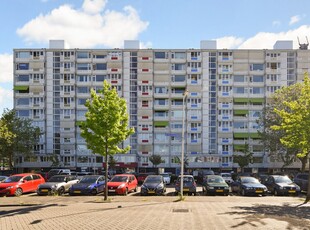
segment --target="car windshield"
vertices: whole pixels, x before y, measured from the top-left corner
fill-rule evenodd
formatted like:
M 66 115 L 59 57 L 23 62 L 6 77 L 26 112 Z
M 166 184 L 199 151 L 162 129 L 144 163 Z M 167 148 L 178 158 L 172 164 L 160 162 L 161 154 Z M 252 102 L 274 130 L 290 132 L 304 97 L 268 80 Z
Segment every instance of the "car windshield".
M 166 177 L 170 177 L 169 174 L 160 174 L 161 176 Z
M 285 176 L 280 176 L 282 177 L 278 176 L 280 177 L 275 177 L 275 182 L 278 183 L 292 183 L 292 182 L 289 178 Z
M 52 177 L 47 181 L 50 182 L 64 182 L 65 181 L 65 177 L 54 176 Z
M 127 176 L 115 176 L 109 181 L 114 182 L 126 182 L 128 178 Z
M 5 176 L 0 176 L 0 181 L 6 178 Z
M 225 183 L 224 179 L 219 177 L 217 178 L 208 178 L 207 182 L 210 183 Z
M 242 183 L 259 183 L 259 182 L 256 178 L 248 177 L 244 177 L 242 178 L 241 179 Z
M 193 182 L 194 179 L 191 177 L 183 177 L 183 182 Z M 178 180 L 179 182 L 181 179 L 181 177 L 179 177 Z
M 97 177 L 85 177 L 81 179 L 80 183 L 95 183 L 97 181 Z
M 160 183 L 161 182 L 161 178 L 159 177 L 147 177 L 145 181 L 145 183 Z
M 229 177 L 230 179 L 231 175 L 229 174 L 221 174 L 221 176 L 226 178 Z
M 3 183 L 4 183 L 19 182 L 22 177 L 23 176 L 10 176 L 10 177 L 6 179 Z

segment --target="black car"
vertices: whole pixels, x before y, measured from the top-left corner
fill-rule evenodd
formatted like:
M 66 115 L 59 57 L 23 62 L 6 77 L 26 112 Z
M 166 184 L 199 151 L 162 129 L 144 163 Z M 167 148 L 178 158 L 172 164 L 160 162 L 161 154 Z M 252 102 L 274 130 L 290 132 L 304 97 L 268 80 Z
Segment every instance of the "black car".
M 202 188 L 204 194 L 208 195 L 211 194 L 213 195 L 218 194 L 222 194 L 227 196 L 229 193 L 229 187 L 228 185 L 222 177 L 218 175 L 207 175 L 209 176 L 205 176 Z
M 300 188 L 297 184 L 293 183 L 291 179 L 287 176 L 277 175 L 272 175 L 268 177 L 264 184 L 267 186 L 269 192 L 270 192 L 276 196 L 279 195 L 298 195 L 300 192 Z
M 202 184 L 205 177 L 205 176 L 210 175 L 215 175 L 214 171 L 209 169 L 203 169 L 198 171 L 197 182 L 200 184 Z
M 308 186 L 309 174 L 307 173 L 300 173 L 296 175 L 293 180 L 295 184 L 296 183 L 299 186 L 302 191 L 306 191 L 308 190 Z
M 141 189 L 140 194 L 143 195 L 163 195 L 166 191 L 166 184 L 165 184 L 163 176 L 159 175 L 150 175 L 146 177 L 142 185 L 141 184 Z
M 263 195 L 263 196 L 267 194 L 267 187 L 259 182 L 258 179 L 257 179 L 253 177 L 240 177 L 236 179 L 236 181 L 231 184 L 231 188 L 232 192 L 234 192 L 240 194 L 244 196 L 249 195 Z
M 195 180 L 193 176 L 191 175 L 183 175 L 183 193 L 188 193 L 186 194 L 190 195 L 194 194 L 196 197 L 197 189 L 197 185 Z M 178 195 L 180 193 L 181 189 L 181 176 L 179 176 L 175 184 L 175 195 Z

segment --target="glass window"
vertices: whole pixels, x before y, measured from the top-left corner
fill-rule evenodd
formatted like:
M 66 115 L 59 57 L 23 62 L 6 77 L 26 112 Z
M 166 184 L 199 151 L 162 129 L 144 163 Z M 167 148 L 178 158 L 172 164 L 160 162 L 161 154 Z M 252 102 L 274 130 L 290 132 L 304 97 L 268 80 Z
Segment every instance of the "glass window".
M 105 63 L 97 63 L 96 66 L 96 70 L 106 70 L 107 68 L 107 64 Z
M 244 82 L 245 81 L 245 77 L 242 75 L 235 75 L 234 78 L 234 82 Z
M 165 59 L 166 57 L 166 53 L 164 52 L 155 52 L 154 56 L 155 54 L 155 59 Z
M 77 92 L 80 93 L 89 93 L 89 88 L 87 87 L 77 87 Z
M 88 63 L 77 63 L 77 70 L 90 70 L 90 67 Z
M 263 71 L 264 69 L 264 64 L 251 64 L 250 69 L 252 71 Z
M 28 70 L 29 68 L 29 63 L 19 63 L 17 66 L 17 70 Z
M 95 80 L 97 82 L 103 82 L 105 80 L 106 76 L 107 75 L 96 75 Z
M 77 58 L 89 58 L 89 53 L 87 52 L 77 52 Z
M 19 117 L 29 117 L 29 112 L 30 114 L 29 110 L 17 110 L 17 113 Z
M 17 100 L 17 105 L 29 105 L 29 98 L 20 98 L 18 99 Z
M 79 98 L 78 101 L 78 105 L 85 105 L 87 99 L 85 98 Z
M 174 77 L 174 81 L 177 82 L 184 82 L 185 80 L 185 75 L 175 75 Z
M 172 58 L 179 59 L 185 59 L 186 57 L 186 53 L 184 52 L 174 52 L 176 53 L 172 53 Z
M 264 76 L 260 75 L 255 75 L 251 78 L 253 78 L 253 82 L 263 82 L 264 80 Z
M 17 77 L 17 81 L 22 82 L 28 82 L 29 80 L 29 75 L 18 75 Z
M 243 87 L 235 87 L 234 89 L 234 93 L 244 94 L 245 92 L 245 88 Z
M 29 58 L 30 56 L 30 52 L 26 52 L 22 51 L 23 52 L 17 52 L 16 55 L 17 58 Z

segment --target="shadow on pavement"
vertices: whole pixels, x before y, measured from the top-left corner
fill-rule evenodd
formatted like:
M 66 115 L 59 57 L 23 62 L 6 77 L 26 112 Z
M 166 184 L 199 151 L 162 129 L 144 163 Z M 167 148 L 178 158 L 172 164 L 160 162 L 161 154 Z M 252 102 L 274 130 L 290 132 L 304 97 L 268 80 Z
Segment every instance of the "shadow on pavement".
M 42 205 L 34 204 L 21 204 L 19 205 L 0 205 L 1 210 L 3 206 L 4 207 L 19 207 L 21 208 L 11 209 L 13 210 L 0 211 L 0 218 L 8 217 L 16 215 L 28 214 L 31 212 L 46 208 L 54 206 L 61 206 L 57 204 Z M 63 206 L 65 205 L 60 205 Z
M 244 221 L 235 225 L 231 226 L 231 228 L 239 228 L 244 226 L 249 225 L 253 227 L 259 226 L 255 223 L 259 223 L 265 226 L 264 219 L 273 219 L 279 221 L 284 221 L 288 223 L 287 229 L 291 229 L 300 228 L 305 230 L 309 230 L 310 222 L 310 206 L 294 206 L 286 204 L 281 205 L 283 206 L 267 205 L 257 205 L 250 207 L 246 207 L 238 206 L 234 207 L 238 211 L 225 213 L 229 215 L 240 215 L 241 217 L 235 219 L 243 219 Z

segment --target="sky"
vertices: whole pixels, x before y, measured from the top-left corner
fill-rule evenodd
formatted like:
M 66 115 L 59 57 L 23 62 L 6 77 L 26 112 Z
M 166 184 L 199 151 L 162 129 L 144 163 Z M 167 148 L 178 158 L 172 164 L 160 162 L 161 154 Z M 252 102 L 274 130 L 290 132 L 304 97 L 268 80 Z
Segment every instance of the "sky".
M 274 44 L 278 40 L 293 40 L 294 48 L 298 48 L 298 36 L 301 43 L 307 43 L 306 36 L 310 35 L 310 0 L 263 0 L 257 1 L 249 0 L 118 0 L 0 0 L 0 116 L 4 109 L 13 109 L 13 48 L 48 48 L 48 41 L 54 39 L 65 40 L 69 48 L 123 48 L 123 40 L 139 40 L 141 48 L 168 49 L 181 48 L 179 49 L 200 48 L 200 40 L 217 40 L 217 49 L 272 49 Z

